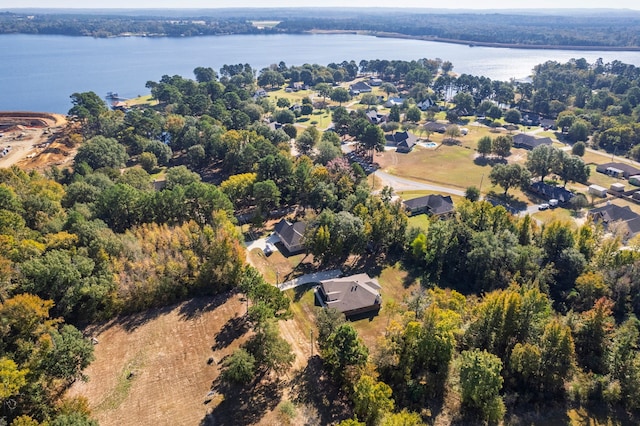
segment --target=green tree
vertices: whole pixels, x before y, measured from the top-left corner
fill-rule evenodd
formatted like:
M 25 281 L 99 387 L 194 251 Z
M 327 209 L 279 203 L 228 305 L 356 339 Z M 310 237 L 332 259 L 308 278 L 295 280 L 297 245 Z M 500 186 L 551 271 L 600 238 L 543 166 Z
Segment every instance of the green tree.
M 492 143 L 493 148 L 493 152 L 500 157 L 503 158 L 510 155 L 510 151 L 513 145 L 512 137 L 503 135 L 499 135 L 494 139 Z
M 520 111 L 516 109 L 508 109 L 504 114 L 504 118 L 507 123 L 518 124 L 520 123 L 522 119 Z
M 504 404 L 499 394 L 502 388 L 503 380 L 501 375 L 502 363 L 500 359 L 491 353 L 475 349 L 461 352 L 460 381 L 463 407 L 487 421 L 494 423 L 499 422 L 505 414 Z
M 575 357 L 575 350 L 571 330 L 568 326 L 561 324 L 557 319 L 553 319 L 545 326 L 540 343 L 541 357 L 540 372 L 542 389 L 545 394 L 550 395 L 561 393 L 563 389 L 565 380 L 570 377 L 574 365 Z
M 388 82 L 384 82 L 380 87 L 380 89 L 386 93 L 388 98 L 391 93 L 396 93 L 399 91 L 398 90 L 394 84 Z M 399 121 L 399 119 L 397 120 L 393 120 L 395 121 Z
M 568 132 L 568 135 L 571 140 L 575 142 L 582 141 L 587 141 L 589 136 L 589 125 L 586 121 L 581 119 L 576 119 L 571 125 Z
M 317 310 L 316 321 L 316 325 L 318 329 L 318 343 L 322 350 L 328 342 L 329 337 L 336 331 L 338 327 L 345 323 L 345 317 L 343 313 L 334 308 L 322 308 Z
M 332 90 L 331 86 L 327 83 L 319 83 L 313 88 L 317 91 L 319 95 L 323 97 L 323 104 L 326 104 L 326 98 L 331 96 Z
M 212 68 L 208 67 L 196 67 L 193 71 L 197 81 L 200 83 L 208 83 L 217 80 L 217 74 Z
M 459 111 L 465 111 L 468 113 L 472 113 L 475 108 L 475 103 L 472 95 L 467 92 L 460 91 L 453 97 L 453 101 L 456 105 L 456 109 Z
M 541 145 L 528 152 L 526 166 L 529 171 L 535 176 L 540 176 L 541 181 L 555 169 L 558 160 L 557 149 L 549 145 Z
M 279 123 L 284 124 L 289 124 L 294 123 L 296 118 L 294 113 L 288 109 L 281 109 L 277 111 L 276 111 L 274 115 L 274 119 Z
M 104 101 L 94 92 L 90 91 L 91 92 L 76 92 L 71 95 L 72 108 L 68 111 L 68 115 L 72 116 L 76 116 L 83 120 L 85 134 L 94 134 L 93 132 L 97 129 L 98 121 L 100 115 L 108 112 L 108 108 Z
M 467 188 L 465 192 L 465 198 L 473 202 L 477 201 L 480 199 L 481 193 L 480 195 L 480 191 L 477 187 L 473 186 L 467 187 Z
M 584 142 L 580 141 L 575 143 L 572 147 L 572 154 L 580 157 L 584 156 L 586 150 L 586 146 Z
M 592 309 L 581 314 L 577 329 L 575 333 L 577 358 L 581 366 L 597 374 L 607 374 L 608 366 L 607 360 L 610 352 L 612 335 L 614 320 L 612 314 L 613 302 L 606 298 L 601 298 L 596 301 Z
M 342 103 L 347 102 L 351 99 L 351 97 L 347 89 L 340 87 L 334 88 L 330 95 L 330 99 L 335 102 L 338 102 L 341 107 Z
M 156 156 L 151 152 L 143 152 L 139 157 L 139 162 L 142 168 L 148 173 L 152 173 L 156 169 L 158 162 Z
M 156 158 L 159 165 L 167 165 L 173 154 L 170 146 L 159 141 L 152 141 L 145 147 L 144 151 L 154 154 Z
M 364 366 L 368 357 L 368 350 L 359 337 L 352 325 L 346 323 L 338 326 L 336 330 L 328 337 L 327 342 L 322 352 L 322 356 L 332 375 L 342 383 L 347 383 L 353 378 L 357 371 L 353 370 Z
M 492 140 L 490 136 L 487 135 L 482 137 L 478 140 L 477 146 L 477 150 L 482 156 L 482 158 L 485 158 L 487 154 L 490 154 L 493 150 L 492 144 Z
M 267 181 L 257 182 L 253 185 L 252 193 L 261 212 L 266 213 L 280 205 L 280 198 L 281 194 L 279 189 L 273 180 L 265 180 Z
M 391 398 L 392 394 L 392 390 L 388 385 L 383 382 L 377 381 L 369 375 L 362 375 L 354 387 L 353 395 L 354 407 L 354 411 L 358 418 L 364 420 L 367 425 L 377 425 L 385 414 L 394 410 L 394 400 Z
M 276 106 L 279 108 L 289 108 L 291 105 L 291 103 L 289 99 L 285 97 L 280 97 L 276 102 Z
M 504 195 L 506 196 L 509 189 L 517 186 L 525 188 L 530 184 L 530 172 L 518 164 L 510 164 L 506 165 L 500 164 L 493 167 L 489 175 L 489 178 L 493 185 L 501 185 L 504 189 Z
M 315 126 L 311 126 L 304 130 L 303 133 L 298 136 L 296 140 L 296 146 L 299 152 L 304 155 L 307 155 L 311 153 L 313 149 L 320 139 L 321 135 Z
M 341 156 L 342 154 L 340 147 L 335 145 L 331 142 L 326 140 L 322 140 L 317 147 L 317 154 L 315 160 L 322 165 L 326 165 L 330 161 Z
M 415 106 L 411 106 L 407 111 L 405 115 L 406 120 L 416 123 L 420 121 L 422 116 L 420 109 Z
M 116 139 L 108 138 L 101 136 L 95 136 L 80 147 L 74 161 L 76 165 L 85 163 L 95 170 L 103 167 L 120 168 L 124 166 L 128 158 L 125 147 L 119 143 Z
M 274 371 L 278 373 L 284 373 L 290 368 L 295 358 L 295 354 L 292 353 L 290 344 L 279 335 L 277 324 L 272 320 L 261 323 L 255 334 L 255 335 L 248 340 L 245 346 L 247 351 L 254 357 L 258 366 L 265 371 Z
M 584 164 L 584 161 L 579 157 L 572 155 L 570 155 L 563 151 L 557 151 L 557 161 L 555 162 L 553 171 L 563 180 L 565 188 L 568 181 L 579 182 L 583 183 L 586 182 L 590 174 L 590 170 L 588 166 Z
M 254 357 L 243 348 L 239 348 L 232 353 L 223 363 L 223 370 L 221 375 L 224 380 L 240 384 L 246 384 L 251 382 L 255 377 L 255 367 L 256 361 Z
M 371 124 L 366 124 L 364 131 L 360 138 L 360 141 L 368 153 L 370 158 L 373 160 L 374 152 L 379 152 L 383 151 L 386 143 L 384 133 L 381 128 L 375 125 Z
M 366 93 L 362 95 L 360 102 L 362 104 L 367 105 L 367 109 L 370 109 L 372 105 L 376 105 L 378 102 L 378 98 L 375 94 L 371 93 Z
M 486 113 L 487 117 L 489 117 L 495 120 L 499 120 L 502 116 L 502 112 L 501 108 L 496 105 L 492 105 L 488 110 Z
M 52 345 L 41 365 L 50 377 L 64 380 L 68 385 L 79 378 L 83 378 L 82 372 L 94 359 L 94 351 L 93 344 L 83 336 L 81 332 L 71 325 L 63 325 L 59 330 L 55 330 L 51 332 Z

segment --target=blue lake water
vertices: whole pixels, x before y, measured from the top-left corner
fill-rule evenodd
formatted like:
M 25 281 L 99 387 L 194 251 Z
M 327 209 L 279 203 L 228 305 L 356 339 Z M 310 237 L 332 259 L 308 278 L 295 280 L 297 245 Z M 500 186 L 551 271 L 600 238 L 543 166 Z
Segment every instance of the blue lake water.
M 320 35 L 242 35 L 182 38 L 150 38 L 136 37 L 101 39 L 42 35 L 0 35 L 0 110 L 18 110 L 66 113 L 71 106 L 69 97 L 73 92 L 93 91 L 102 96 L 111 91 L 119 93 L 121 97 L 131 97 L 148 93 L 144 83 L 150 80 L 158 81 L 162 75 L 181 75 L 193 79 L 193 69 L 199 66 L 211 67 L 218 71 L 223 64 L 249 63 L 257 70 L 282 60 L 288 65 L 301 65 L 305 63 L 326 64 L 345 60 L 400 59 L 439 58 L 453 62 L 455 72 L 486 76 L 495 80 L 519 79 L 529 76 L 534 66 L 549 60 L 564 62 L 572 58 L 584 58 L 590 63 L 601 57 L 605 63 L 616 60 L 640 66 L 640 54 L 636 52 L 529 50 L 490 48 L 401 39 L 381 38 L 351 34 Z

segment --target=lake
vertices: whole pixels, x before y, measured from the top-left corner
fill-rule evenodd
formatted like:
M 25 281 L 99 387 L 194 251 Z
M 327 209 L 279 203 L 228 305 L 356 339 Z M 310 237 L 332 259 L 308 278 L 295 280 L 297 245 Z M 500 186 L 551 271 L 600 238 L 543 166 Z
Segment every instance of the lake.
M 288 65 L 301 65 L 305 63 L 327 64 L 333 62 L 385 59 L 410 60 L 424 58 L 439 58 L 453 62 L 454 72 L 485 76 L 495 80 L 519 79 L 529 76 L 534 66 L 549 60 L 564 62 L 570 59 L 583 57 L 590 63 L 601 57 L 605 63 L 616 60 L 640 66 L 640 55 L 636 52 L 529 50 L 477 47 L 404 39 L 381 38 L 352 34 L 325 34 L 301 35 L 240 35 L 180 38 L 159 38 L 129 37 L 102 39 L 43 35 L 0 35 L 3 54 L 0 60 L 0 110 L 19 110 L 66 113 L 71 106 L 69 97 L 73 92 L 93 91 L 102 96 L 111 91 L 127 98 L 149 93 L 144 84 L 150 80 L 158 81 L 162 75 L 181 75 L 193 79 L 193 69 L 199 66 L 210 67 L 218 71 L 223 64 L 248 63 L 257 70 L 282 60 Z

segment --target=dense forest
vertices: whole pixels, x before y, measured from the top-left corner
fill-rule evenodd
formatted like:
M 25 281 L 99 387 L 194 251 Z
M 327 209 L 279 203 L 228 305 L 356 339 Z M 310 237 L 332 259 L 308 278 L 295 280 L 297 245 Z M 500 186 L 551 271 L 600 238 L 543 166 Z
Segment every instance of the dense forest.
M 246 263 L 237 218 L 259 225 L 284 206 L 295 208 L 307 225 L 306 242 L 319 268 L 341 265 L 351 257 L 371 258 L 380 266 L 398 263 L 422 284 L 422 290 L 394 308 L 399 314 L 390 320 L 378 351 L 369 350 L 342 316 L 330 310 L 318 313 L 319 345 L 326 370 L 352 402 L 354 417 L 342 425 L 422 424 L 426 412 L 441 410 L 447 393 L 459 395 L 458 420 L 496 422 L 517 408 L 604 404 L 635 420 L 640 399 L 640 324 L 640 257 L 637 250 L 622 249 L 622 238 L 589 221 L 576 229 L 560 220 L 542 226 L 528 216 L 518 217 L 469 193 L 451 218 L 430 220 L 426 228 L 410 228 L 405 211 L 387 188 L 373 194 L 361 164 L 345 159 L 340 148 L 342 137 L 351 137 L 364 158 L 384 148 L 384 131 L 416 130 L 417 124 L 442 112 L 454 123 L 467 114 L 486 114 L 488 125 L 500 124 L 503 116 L 514 122 L 533 112 L 555 120 L 569 140 L 639 156 L 640 69 L 618 62 L 589 64 L 583 60 L 538 65 L 531 83 L 500 82 L 481 77 L 451 74 L 453 63 L 424 59 L 413 61 L 377 60 L 292 66 L 280 63 L 259 71 L 246 64 L 226 65 L 218 71 L 203 66 L 194 70 L 195 79 L 169 75 L 146 84 L 158 104 L 111 111 L 95 92 L 73 93 L 70 114 L 78 124 L 65 136 L 67 145 L 79 147 L 72 168 L 27 173 L 15 167 L 0 170 L 0 364 L 2 415 L 10 425 L 94 425 L 86 399 L 64 399 L 64 391 L 93 359 L 92 342 L 78 330 L 89 324 L 199 296 L 243 292 L 252 302 L 249 314 L 253 337 L 225 361 L 222 380 L 230 386 L 246 386 L 270 371 L 285 372 L 292 363 L 291 349 L 273 323 L 290 315 L 288 298 Z M 370 122 L 364 112 L 381 102 L 361 94 L 362 107 L 350 110 L 341 105 L 352 98 L 348 90 L 333 83 L 351 82 L 363 73 L 379 76 L 383 92 L 402 94 L 406 102 L 392 108 L 384 128 Z M 585 180 L 584 173 L 562 175 L 566 169 L 585 170 L 581 159 L 574 155 L 535 151 L 516 182 L 493 175 L 504 188 L 556 173 L 560 180 Z M 299 106 L 262 96 L 258 86 L 271 90 L 296 83 L 312 86 L 318 99 L 303 98 Z M 312 120 L 314 111 L 331 109 L 334 131 L 319 131 Z M 488 142 L 501 157 L 511 149 L 509 137 Z M 428 99 L 440 103 L 424 113 L 415 103 Z M 455 97 L 442 102 L 454 88 Z
M 604 12 L 608 16 L 583 14 L 568 14 L 553 10 L 542 13 L 493 12 L 473 13 L 446 13 L 442 11 L 422 9 L 403 11 L 396 9 L 381 9 L 363 10 L 351 9 L 337 10 L 313 9 L 305 10 L 279 9 L 252 10 L 230 9 L 218 11 L 199 11 L 199 15 L 177 17 L 167 14 L 160 16 L 126 14 L 60 14 L 53 12 L 6 13 L 0 14 L 0 33 L 47 34 L 100 37 L 119 36 L 129 34 L 167 36 L 195 36 L 225 34 L 292 33 L 315 30 L 365 31 L 375 34 L 394 34 L 438 40 L 451 40 L 469 43 L 491 43 L 536 46 L 619 48 L 637 48 L 640 44 L 640 17 L 631 13 L 623 15 L 618 13 Z M 254 26 L 251 21 L 271 20 L 278 25 Z

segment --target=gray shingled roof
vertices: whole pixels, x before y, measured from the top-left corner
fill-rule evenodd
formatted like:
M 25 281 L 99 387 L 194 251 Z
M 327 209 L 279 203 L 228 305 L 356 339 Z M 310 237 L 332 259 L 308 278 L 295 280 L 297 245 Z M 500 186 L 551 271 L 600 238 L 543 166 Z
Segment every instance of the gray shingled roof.
M 453 202 L 450 196 L 444 196 L 437 194 L 433 194 L 404 201 L 403 202 L 404 205 L 411 210 L 422 209 L 426 207 L 429 213 L 436 215 L 439 215 L 451 212 L 454 208 Z
M 322 281 L 320 286 L 323 294 L 323 301 L 327 307 L 334 308 L 341 312 L 346 313 L 381 304 L 381 297 L 379 291 L 381 287 L 377 280 L 370 278 L 367 274 L 363 273 L 346 277 L 327 280 Z
M 543 145 L 552 145 L 553 141 L 548 137 L 542 138 L 537 138 L 533 136 L 522 133 L 513 136 L 513 143 L 515 147 L 519 147 L 532 149 L 538 146 Z
M 281 240 L 290 251 L 290 247 L 295 247 L 300 245 L 304 236 L 306 225 L 304 222 L 296 222 L 292 224 L 285 219 L 283 219 L 276 224 L 274 230 Z

